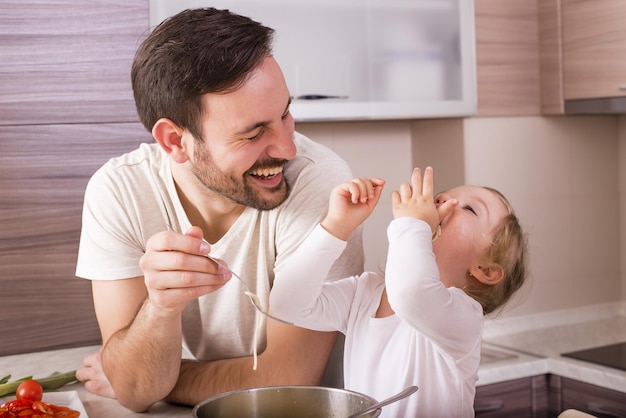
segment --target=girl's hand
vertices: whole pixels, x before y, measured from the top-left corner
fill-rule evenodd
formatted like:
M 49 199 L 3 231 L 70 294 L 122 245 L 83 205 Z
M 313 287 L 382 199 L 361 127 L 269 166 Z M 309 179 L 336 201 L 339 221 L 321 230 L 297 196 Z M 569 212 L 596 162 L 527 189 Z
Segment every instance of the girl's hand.
M 445 203 L 438 208 L 434 201 L 433 170 L 431 167 L 427 167 L 424 172 L 423 181 L 420 167 L 414 169 L 411 178 L 411 185 L 406 183 L 401 184 L 399 191 L 393 191 L 391 195 L 392 209 L 394 218 L 405 217 L 405 216 L 418 218 L 426 222 L 430 225 L 432 231 L 435 231 L 442 219 L 457 203 L 454 199 Z
M 386 180 L 378 178 L 357 178 L 341 184 L 335 187 L 331 194 L 328 214 L 321 224 L 323 228 L 333 235 L 343 240 L 347 240 L 349 236 L 361 223 L 365 221 L 373 211 L 379 200 Z

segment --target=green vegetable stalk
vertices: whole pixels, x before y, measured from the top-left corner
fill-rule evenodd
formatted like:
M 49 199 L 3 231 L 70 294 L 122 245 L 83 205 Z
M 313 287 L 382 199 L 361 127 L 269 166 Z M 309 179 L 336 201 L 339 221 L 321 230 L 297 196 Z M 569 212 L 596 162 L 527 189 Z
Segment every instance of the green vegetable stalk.
M 77 381 L 75 372 L 75 370 L 63 373 L 55 372 L 46 377 L 36 379 L 41 385 L 44 391 L 53 391 L 67 384 L 72 383 Z M 30 376 L 24 377 L 11 382 L 9 382 L 11 376 L 10 374 L 1 378 L 0 379 L 0 397 L 15 395 L 18 386 L 25 380 L 34 379 Z

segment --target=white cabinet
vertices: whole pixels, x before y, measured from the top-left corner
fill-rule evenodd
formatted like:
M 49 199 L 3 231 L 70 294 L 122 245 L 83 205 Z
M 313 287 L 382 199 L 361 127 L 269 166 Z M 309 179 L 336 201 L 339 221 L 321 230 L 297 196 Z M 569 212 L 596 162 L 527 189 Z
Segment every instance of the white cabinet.
M 397 119 L 466 116 L 476 113 L 474 18 L 473 0 L 266 0 L 261 2 L 257 0 L 150 0 L 151 26 L 188 7 L 210 6 L 229 9 L 252 18 L 276 30 L 274 49 L 275 57 L 280 64 L 293 97 L 292 113 L 297 121 L 319 121 L 373 119 Z M 301 99 L 310 95 L 331 97 L 322 99 Z

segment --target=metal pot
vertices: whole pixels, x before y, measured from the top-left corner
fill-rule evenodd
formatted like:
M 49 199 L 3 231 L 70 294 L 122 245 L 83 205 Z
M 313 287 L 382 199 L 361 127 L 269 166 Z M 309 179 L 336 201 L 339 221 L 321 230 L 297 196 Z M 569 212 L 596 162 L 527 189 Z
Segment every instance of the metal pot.
M 344 418 L 365 408 L 376 403 L 376 399 L 360 393 L 341 389 L 312 386 L 276 386 L 234 391 L 219 395 L 208 399 L 195 406 L 192 412 L 194 418 L 231 418 L 235 417 L 256 418 Z M 363 415 L 363 417 L 378 417 L 382 411 L 379 409 L 368 414 Z

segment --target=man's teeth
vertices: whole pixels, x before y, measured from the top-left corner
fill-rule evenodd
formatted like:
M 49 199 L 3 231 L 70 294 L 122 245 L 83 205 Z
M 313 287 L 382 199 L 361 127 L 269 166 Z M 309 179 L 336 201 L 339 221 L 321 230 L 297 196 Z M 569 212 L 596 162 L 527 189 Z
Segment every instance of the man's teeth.
M 268 177 L 273 176 L 282 172 L 282 167 L 278 167 L 274 168 L 271 168 L 259 169 L 251 171 L 250 174 L 256 176 Z

